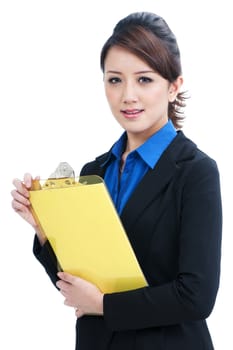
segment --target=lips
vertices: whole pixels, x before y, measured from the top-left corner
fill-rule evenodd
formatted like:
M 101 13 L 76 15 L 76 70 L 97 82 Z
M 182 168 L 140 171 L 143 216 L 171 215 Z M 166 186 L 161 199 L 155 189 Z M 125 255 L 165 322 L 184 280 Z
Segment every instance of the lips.
M 144 110 L 142 109 L 129 109 L 125 110 L 121 110 L 121 113 L 127 118 L 135 118 L 139 116 Z

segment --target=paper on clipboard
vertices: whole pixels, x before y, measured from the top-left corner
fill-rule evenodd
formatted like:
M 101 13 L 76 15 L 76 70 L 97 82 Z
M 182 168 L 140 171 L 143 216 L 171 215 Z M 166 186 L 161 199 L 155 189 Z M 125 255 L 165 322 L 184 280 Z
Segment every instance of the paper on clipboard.
M 83 278 L 93 283 L 99 287 L 102 292 L 107 293 L 130 290 L 142 287 L 147 285 L 147 283 L 122 225 L 103 180 L 98 176 L 82 176 L 78 178 L 49 179 L 44 181 L 40 180 L 34 180 L 34 188 L 30 192 L 30 200 L 33 214 L 50 243 L 54 251 L 62 270 Z

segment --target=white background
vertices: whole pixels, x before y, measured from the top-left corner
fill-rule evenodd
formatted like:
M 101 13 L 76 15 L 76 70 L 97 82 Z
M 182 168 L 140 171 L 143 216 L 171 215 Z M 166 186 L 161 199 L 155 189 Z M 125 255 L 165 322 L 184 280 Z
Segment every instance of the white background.
M 155 1 L 127 0 L 122 1 L 27 0 L 0 0 L 0 146 L 1 156 L 0 225 L 1 245 L 0 262 L 1 266 L 0 285 L 0 317 L 1 325 L 0 348 L 5 350 L 18 349 L 41 349 L 74 350 L 75 318 L 73 309 L 63 306 L 63 298 L 52 285 L 42 268 L 32 255 L 32 242 L 34 234 L 29 226 L 15 214 L 11 208 L 12 178 L 22 178 L 26 171 L 46 178 L 62 160 L 69 162 L 78 174 L 82 165 L 108 149 L 122 131 L 110 113 L 103 91 L 102 76 L 99 66 L 99 56 L 102 45 L 112 32 L 113 27 L 120 18 L 134 11 L 152 11 L 164 17 L 177 37 L 181 52 L 185 85 L 191 97 L 186 108 L 187 117 L 184 132 L 197 143 L 199 147 L 217 161 L 221 175 L 223 205 L 224 215 L 221 283 L 215 307 L 208 322 L 216 350 L 232 349 L 232 324 L 228 317 L 232 312 L 232 249 L 230 200 L 232 196 L 231 168 L 232 133 L 231 129 L 232 109 L 232 33 L 230 1 L 172 1 L 165 0 Z

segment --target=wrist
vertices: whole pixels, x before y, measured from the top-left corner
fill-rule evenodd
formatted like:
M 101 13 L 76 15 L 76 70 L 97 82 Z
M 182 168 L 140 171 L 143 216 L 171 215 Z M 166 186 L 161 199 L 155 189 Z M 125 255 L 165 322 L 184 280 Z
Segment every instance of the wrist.
M 47 240 L 46 236 L 43 234 L 39 228 L 36 228 L 36 230 L 35 228 L 36 234 L 41 246 L 43 246 Z

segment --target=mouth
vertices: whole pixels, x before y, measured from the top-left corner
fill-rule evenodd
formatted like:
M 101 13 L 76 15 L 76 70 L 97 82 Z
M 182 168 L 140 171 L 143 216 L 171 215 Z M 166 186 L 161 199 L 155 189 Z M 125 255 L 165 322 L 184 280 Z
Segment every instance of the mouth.
M 124 116 L 125 118 L 132 119 L 137 118 L 145 111 L 142 109 L 127 109 L 125 110 L 121 110 L 121 112 Z

